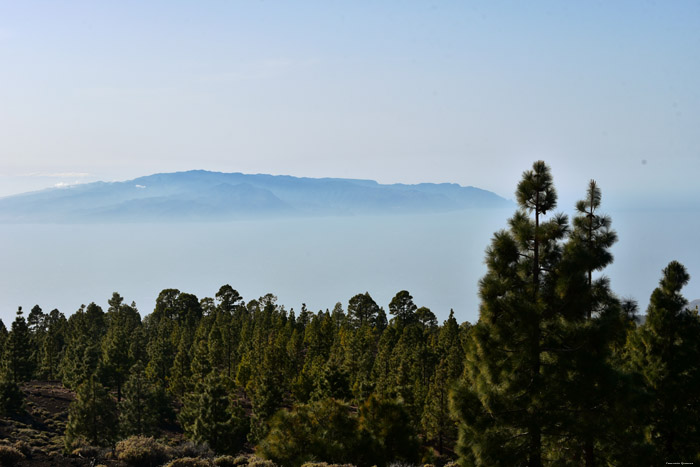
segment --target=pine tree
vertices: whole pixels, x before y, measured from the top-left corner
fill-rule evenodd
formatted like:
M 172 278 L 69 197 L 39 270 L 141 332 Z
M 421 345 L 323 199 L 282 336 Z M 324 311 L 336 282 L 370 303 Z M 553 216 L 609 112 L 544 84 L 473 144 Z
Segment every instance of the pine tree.
M 88 379 L 97 371 L 101 354 L 101 340 L 106 330 L 104 313 L 100 307 L 94 303 L 90 303 L 86 308 L 83 304 L 69 319 L 65 327 L 66 331 L 66 345 L 59 365 L 61 378 L 66 386 L 75 388 Z
M 438 350 L 443 360 L 445 360 L 448 380 L 452 382 L 456 382 L 463 372 L 464 364 L 464 351 L 461 338 L 460 327 L 454 315 L 454 311 L 451 309 L 448 318 L 443 324 L 438 335 Z
M 188 331 L 180 334 L 180 340 L 172 367 L 170 371 L 171 375 L 169 379 L 169 389 L 172 394 L 182 400 L 187 392 L 191 389 L 194 384 L 192 377 L 191 366 L 192 362 L 191 355 L 192 342 L 193 338 Z
M 194 384 L 201 383 L 212 370 L 212 365 L 210 360 L 209 343 L 209 335 L 212 328 L 212 316 L 209 316 L 200 321 L 199 325 L 196 329 L 192 346 L 191 375 Z
M 40 370 L 40 366 L 42 358 L 42 353 L 44 341 L 46 337 L 48 324 L 47 320 L 48 316 L 43 311 L 38 304 L 31 309 L 29 314 L 27 317 L 27 323 L 30 339 L 31 357 L 31 365 L 34 370 Z M 38 373 L 36 377 L 41 377 Z
M 380 336 L 377 346 L 377 353 L 373 363 L 372 372 L 373 379 L 375 383 L 375 393 L 382 398 L 391 398 L 395 397 L 395 382 L 392 361 L 393 350 L 400 337 L 400 333 L 397 330 L 397 328 L 392 326 L 387 328 Z
M 371 462 L 367 462 L 367 465 L 386 465 L 392 461 L 396 461 L 408 463 L 414 463 L 418 460 L 419 450 L 419 441 L 410 417 L 402 404 L 392 400 L 383 399 L 373 396 L 362 404 L 359 410 L 359 421 L 360 429 L 367 438 L 372 441 L 368 445 Z
M 66 317 L 55 308 L 48 315 L 46 320 L 47 324 L 47 331 L 41 347 L 41 355 L 40 370 L 42 375 L 50 380 L 57 379 L 60 369 L 59 365 L 66 341 L 65 330 L 67 323 Z
M 176 348 L 172 341 L 172 337 L 175 333 L 176 323 L 170 319 L 162 319 L 154 323 L 155 329 L 151 338 L 148 343 L 147 347 L 148 363 L 146 367 L 146 372 L 150 380 L 155 382 L 161 387 L 167 387 Z
M 137 362 L 130 370 L 130 376 L 124 387 L 124 398 L 119 406 L 119 422 L 120 431 L 123 436 L 138 435 L 151 435 L 155 433 L 158 425 L 157 415 L 154 398 L 154 391 L 147 379 L 144 366 L 141 362 Z
M 4 352 L 3 369 L 8 380 L 17 383 L 30 380 L 34 370 L 32 355 L 32 349 L 31 338 L 28 327 L 21 308 L 19 307 L 12 325 L 11 330 L 6 340 Z
M 555 366 L 559 368 L 558 389 L 565 398 L 560 413 L 569 420 L 562 423 L 564 430 L 549 457 L 579 462 L 590 467 L 601 461 L 606 444 L 618 444 L 619 440 L 614 439 L 619 428 L 614 426 L 610 417 L 617 405 L 616 396 L 624 392 L 624 378 L 613 365 L 611 355 L 614 340 L 624 339 L 625 329 L 621 304 L 610 290 L 607 278 L 602 276 L 594 280 L 593 273 L 604 269 L 613 259 L 610 249 L 618 237 L 610 227 L 611 219 L 598 213 L 601 201 L 601 192 L 594 180 L 590 180 L 585 199 L 576 204 L 576 215 L 573 220 L 574 227 L 565 246 L 561 262 L 558 267 L 560 273 L 558 289 L 562 317 L 566 319 L 556 346 L 563 351 L 552 354 Z
M 5 344 L 8 336 L 8 332 L 6 327 L 2 321 L 1 319 L 0 322 L 0 355 L 4 355 Z M 1 368 L 0 368 L 1 371 L 3 369 Z
M 350 299 L 348 305 L 348 318 L 355 327 L 359 328 L 366 324 L 372 326 L 375 324 L 376 319 L 379 308 L 368 292 L 363 293 L 365 294 L 357 294 Z
M 109 324 L 107 332 L 102 341 L 102 361 L 104 368 L 103 372 L 109 385 L 117 390 L 117 402 L 121 401 L 121 392 L 123 384 L 128 377 L 128 372 L 134 362 L 130 354 L 130 343 L 137 328 L 141 326 L 140 317 L 135 309 L 123 304 L 123 299 L 116 291 L 108 302 L 110 306 L 107 316 Z
M 210 374 L 199 387 L 197 391 L 185 400 L 187 405 L 183 410 L 185 416 L 183 420 L 186 433 L 194 442 L 202 444 L 207 443 L 215 452 L 232 454 L 239 451 L 245 441 L 248 430 L 248 421 L 242 409 L 238 403 L 230 400 L 228 392 L 223 380 L 217 374 Z
M 393 297 L 389 305 L 390 314 L 395 316 L 392 320 L 400 327 L 415 322 L 416 319 L 415 315 L 417 308 L 413 301 L 413 298 L 408 291 L 402 290 Z
M 290 410 L 281 410 L 272 418 L 270 431 L 256 449 L 266 457 L 282 465 L 294 467 L 303 465 L 307 462 L 321 459 L 336 464 L 352 462 L 361 465 L 372 465 L 365 462 L 357 462 L 362 458 L 364 446 L 359 446 L 358 425 L 357 417 L 351 415 L 349 406 L 333 399 L 324 399 L 307 404 L 298 405 Z
M 15 382 L 0 379 L 0 416 L 4 417 L 22 414 L 24 411 L 24 404 L 25 396 L 19 385 Z
M 679 293 L 689 280 L 689 275 L 684 266 L 673 260 L 664 270 L 658 288 L 652 293 L 645 323 L 630 337 L 628 349 L 631 369 L 640 374 L 649 396 L 645 408 L 645 439 L 653 448 L 650 463 L 659 465 L 670 462 L 700 460 L 700 395 L 697 390 L 700 385 L 700 320 L 696 310 L 687 310 L 687 300 Z
M 94 446 L 111 446 L 116 439 L 117 431 L 117 414 L 115 402 L 104 387 L 97 381 L 96 377 L 92 376 L 78 387 L 75 400 L 69 407 L 69 414 L 65 437 L 66 446 L 70 449 L 74 444 L 82 439 Z
M 445 441 L 456 437 L 456 425 L 452 418 L 449 408 L 449 392 L 451 384 L 448 375 L 448 364 L 447 360 L 442 360 L 438 366 L 431 380 L 421 419 L 421 423 L 428 440 L 434 440 L 437 444 L 437 449 L 440 454 L 444 453 Z
M 544 216 L 556 207 L 556 194 L 549 168 L 541 161 L 537 161 L 531 170 L 525 172 L 516 192 L 520 210 L 509 220 L 510 230 L 496 233 L 486 253 L 487 274 L 480 281 L 481 308 L 479 321 L 471 331 L 465 371 L 470 388 L 464 388 L 455 394 L 454 403 L 455 415 L 460 422 L 461 435 L 458 450 L 464 461 L 482 465 L 523 465 L 538 467 L 542 465 L 543 437 L 556 423 L 557 394 L 550 389 L 553 379 L 553 368 L 542 364 L 551 359 L 550 338 L 558 334 L 558 327 L 561 321 L 555 295 L 556 271 L 561 255 L 560 241 L 567 232 L 567 219 L 559 214 L 545 221 Z

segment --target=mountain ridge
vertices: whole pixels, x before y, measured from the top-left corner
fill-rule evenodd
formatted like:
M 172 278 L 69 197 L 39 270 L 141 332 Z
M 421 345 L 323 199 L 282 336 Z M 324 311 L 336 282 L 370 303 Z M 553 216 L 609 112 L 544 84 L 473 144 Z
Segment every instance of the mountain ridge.
M 470 186 L 464 187 L 454 183 L 381 184 L 373 180 L 357 179 L 296 177 L 285 175 L 253 174 L 215 172 L 203 170 L 193 170 L 184 172 L 158 173 L 120 182 L 97 182 L 47 189 L 0 198 L 0 223 L 36 223 L 182 221 L 226 221 L 240 219 L 283 216 L 313 216 L 444 212 L 475 208 L 492 208 L 512 206 L 512 202 L 486 190 Z

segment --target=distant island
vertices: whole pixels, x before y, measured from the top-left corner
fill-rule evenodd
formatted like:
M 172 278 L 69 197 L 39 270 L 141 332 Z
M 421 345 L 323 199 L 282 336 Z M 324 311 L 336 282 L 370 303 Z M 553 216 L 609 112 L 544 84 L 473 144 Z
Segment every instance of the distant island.
M 156 174 L 121 182 L 97 182 L 43 190 L 0 198 L 0 223 L 164 222 L 228 221 L 241 219 L 304 216 L 348 216 L 370 214 L 378 215 L 445 212 L 476 208 L 512 207 L 513 203 L 489 191 L 473 187 L 447 183 L 395 184 L 381 184 L 372 180 L 332 178 L 305 178 L 259 174 L 225 173 L 200 170 L 183 172 Z

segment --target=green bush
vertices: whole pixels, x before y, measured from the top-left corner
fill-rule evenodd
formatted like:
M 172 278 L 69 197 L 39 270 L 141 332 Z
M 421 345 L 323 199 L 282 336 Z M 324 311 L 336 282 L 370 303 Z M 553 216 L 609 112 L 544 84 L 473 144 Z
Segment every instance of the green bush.
M 133 467 L 154 467 L 160 465 L 169 459 L 165 446 L 157 442 L 154 438 L 150 437 L 133 436 L 117 443 L 115 452 L 118 459 Z
M 301 467 L 356 467 L 355 465 L 351 464 L 329 464 L 325 462 L 306 462 L 308 463 L 304 463 Z
M 25 458 L 25 457 L 20 451 L 13 447 L 7 446 L 0 446 L 0 464 L 4 467 L 10 467 L 15 465 Z
M 206 445 L 196 444 L 190 441 L 189 441 L 172 448 L 173 455 L 170 457 L 184 458 L 188 457 L 197 458 L 208 458 L 213 456 L 213 452 Z
M 176 459 L 167 464 L 166 467 L 210 467 L 211 464 L 208 460 L 191 457 L 185 457 Z
M 216 457 L 213 462 L 216 467 L 239 467 L 248 466 L 248 457 L 244 456 L 239 456 L 235 457 L 228 455 Z
M 24 412 L 24 394 L 15 382 L 7 381 L 0 381 L 0 416 L 16 415 Z
M 322 459 L 332 462 L 358 462 L 358 453 L 363 451 L 359 444 L 357 424 L 357 418 L 352 415 L 348 405 L 333 399 L 325 399 L 307 404 L 297 405 L 291 410 L 282 410 L 273 416 L 269 424 L 269 431 L 258 447 L 260 454 L 284 466 L 297 467 L 317 459 Z
M 254 457 L 251 457 L 248 462 L 248 467 L 279 467 L 273 461 L 269 460 L 262 459 Z

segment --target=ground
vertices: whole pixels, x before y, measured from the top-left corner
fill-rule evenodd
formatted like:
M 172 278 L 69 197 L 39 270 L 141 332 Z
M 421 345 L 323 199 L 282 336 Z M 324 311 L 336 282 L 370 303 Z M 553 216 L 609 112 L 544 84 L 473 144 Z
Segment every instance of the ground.
M 60 382 L 34 381 L 22 384 L 22 389 L 25 394 L 25 414 L 9 418 L 0 418 L 0 444 L 14 446 L 24 453 L 27 458 L 19 463 L 18 466 L 87 466 L 91 465 L 91 459 L 74 456 L 67 456 L 63 454 L 64 446 L 63 435 L 68 417 L 68 407 L 75 397 L 73 392 L 63 387 Z

